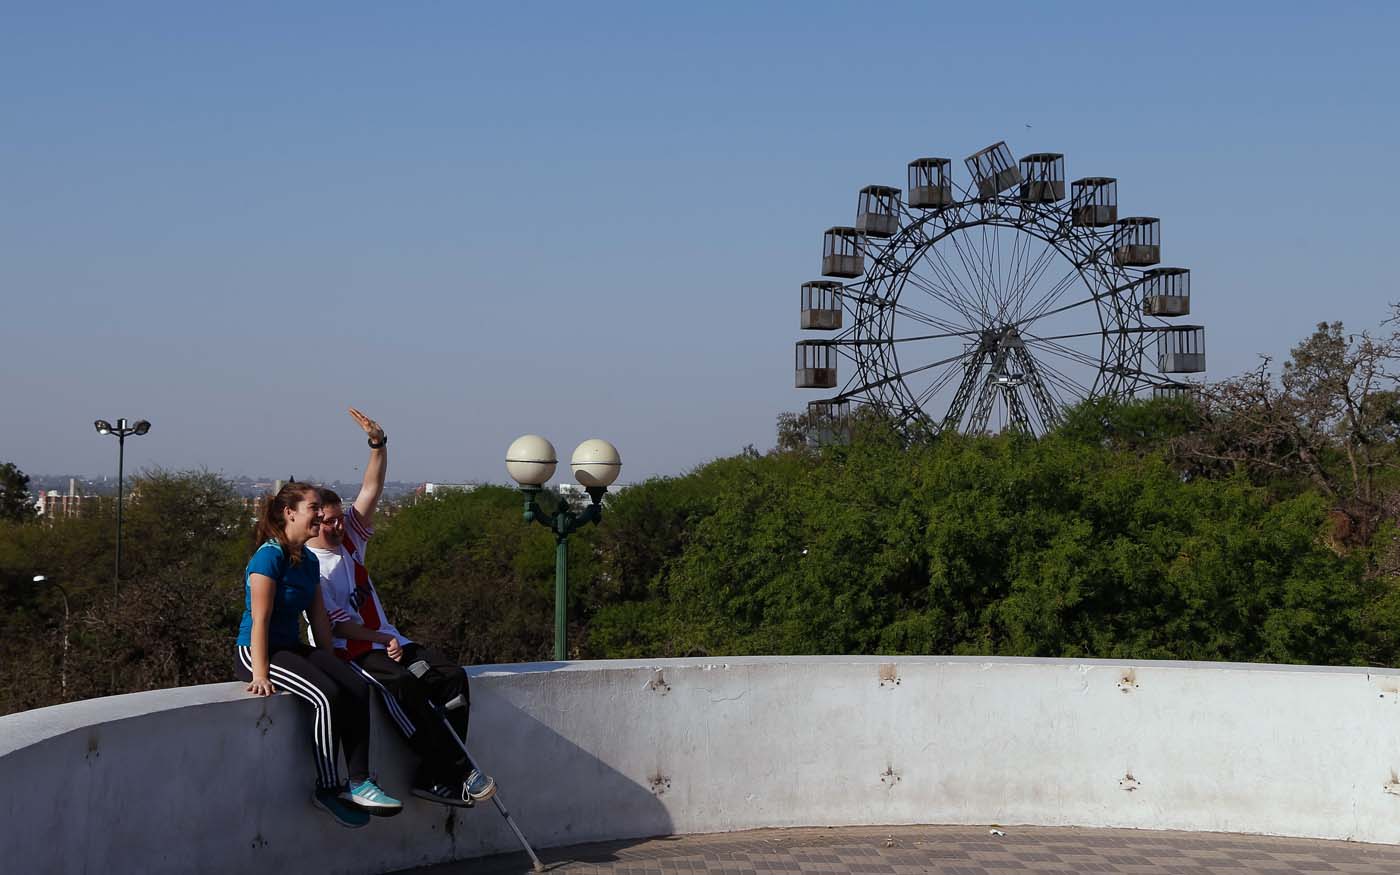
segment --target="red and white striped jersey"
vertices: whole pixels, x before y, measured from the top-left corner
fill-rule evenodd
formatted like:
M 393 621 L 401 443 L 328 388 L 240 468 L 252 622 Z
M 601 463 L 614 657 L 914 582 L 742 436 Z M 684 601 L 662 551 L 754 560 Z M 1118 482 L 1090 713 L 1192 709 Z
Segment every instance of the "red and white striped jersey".
M 389 622 L 364 564 L 365 549 L 374 529 L 365 525 L 352 505 L 345 512 L 345 536 L 338 550 L 330 550 L 308 547 L 317 556 L 320 566 L 320 584 L 326 611 L 332 625 L 347 621 L 359 623 L 369 629 L 393 635 L 402 645 L 411 642 Z M 337 654 L 346 659 L 353 659 L 373 649 L 384 649 L 384 644 L 336 637 L 333 644 Z

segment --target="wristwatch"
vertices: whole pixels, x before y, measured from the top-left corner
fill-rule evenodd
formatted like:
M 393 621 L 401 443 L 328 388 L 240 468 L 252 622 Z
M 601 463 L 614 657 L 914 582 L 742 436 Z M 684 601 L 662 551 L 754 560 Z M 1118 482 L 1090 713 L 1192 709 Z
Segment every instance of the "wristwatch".
M 387 435 L 383 435 L 377 443 L 372 437 L 367 440 L 368 446 L 372 449 L 383 449 L 387 444 Z

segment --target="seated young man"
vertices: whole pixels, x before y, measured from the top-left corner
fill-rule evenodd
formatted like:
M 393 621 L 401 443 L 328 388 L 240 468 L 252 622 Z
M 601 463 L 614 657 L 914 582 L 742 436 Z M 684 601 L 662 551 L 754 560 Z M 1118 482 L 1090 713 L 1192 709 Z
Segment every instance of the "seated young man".
M 443 706 L 459 696 L 468 701 L 468 678 L 461 668 L 429 648 L 404 637 L 389 621 L 365 566 L 365 549 L 373 533 L 372 522 L 387 473 L 387 438 L 381 426 L 353 408 L 349 411 L 369 437 L 370 455 L 360 492 L 347 513 L 339 496 L 330 489 L 320 489 L 323 516 L 319 535 L 305 544 L 320 560 L 320 587 L 335 638 L 335 651 L 385 694 L 385 703 L 392 718 L 422 760 L 411 792 L 415 795 L 445 805 L 470 806 L 494 795 L 495 781 L 475 767 L 453 739 L 428 700 Z M 450 709 L 448 717 L 461 740 L 466 741 L 469 706 Z M 421 660 L 430 668 L 420 679 L 408 668 Z

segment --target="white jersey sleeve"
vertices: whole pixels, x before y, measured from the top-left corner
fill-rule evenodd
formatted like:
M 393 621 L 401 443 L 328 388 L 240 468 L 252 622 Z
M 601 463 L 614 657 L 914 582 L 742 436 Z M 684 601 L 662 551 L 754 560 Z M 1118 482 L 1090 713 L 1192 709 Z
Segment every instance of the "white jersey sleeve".
M 368 542 L 374 533 L 373 527 L 366 525 L 352 504 L 345 514 L 346 524 L 345 528 L 346 534 L 351 540 L 354 546 L 356 555 L 362 565 L 366 563 L 365 553 Z

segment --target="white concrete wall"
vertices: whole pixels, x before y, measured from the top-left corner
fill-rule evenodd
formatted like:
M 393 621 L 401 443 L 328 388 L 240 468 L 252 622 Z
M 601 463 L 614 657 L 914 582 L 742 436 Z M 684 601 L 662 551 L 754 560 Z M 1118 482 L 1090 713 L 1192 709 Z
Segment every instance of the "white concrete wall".
M 496 775 L 522 829 L 540 847 L 603 839 L 777 826 L 991 822 L 1228 831 L 1400 843 L 1400 675 L 1398 671 L 1219 664 L 926 657 L 763 657 L 723 659 L 589 662 L 473 668 L 473 752 Z M 404 814 L 357 832 L 343 831 L 308 803 L 312 778 L 307 710 L 288 696 L 257 700 L 228 684 L 93 700 L 0 718 L 0 862 L 29 861 L 31 872 L 292 871 L 371 872 L 514 849 L 514 841 L 491 806 L 455 813 L 411 799 Z M 412 764 L 386 721 L 375 724 L 374 760 L 385 788 L 406 794 Z

